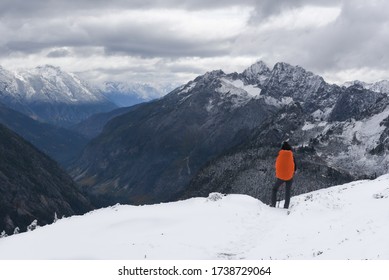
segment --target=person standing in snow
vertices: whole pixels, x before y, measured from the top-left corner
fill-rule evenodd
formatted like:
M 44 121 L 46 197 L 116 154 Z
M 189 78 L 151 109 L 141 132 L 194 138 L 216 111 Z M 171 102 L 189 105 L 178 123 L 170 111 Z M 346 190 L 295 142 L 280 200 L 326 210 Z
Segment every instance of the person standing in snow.
M 288 209 L 290 201 L 291 193 L 291 189 L 294 175 L 296 170 L 296 166 L 294 157 L 291 146 L 285 141 L 282 145 L 281 149 L 277 157 L 275 166 L 276 168 L 276 181 L 272 189 L 272 198 L 270 206 L 275 208 L 276 202 L 278 189 L 284 182 L 286 187 L 285 192 L 285 201 L 284 208 Z

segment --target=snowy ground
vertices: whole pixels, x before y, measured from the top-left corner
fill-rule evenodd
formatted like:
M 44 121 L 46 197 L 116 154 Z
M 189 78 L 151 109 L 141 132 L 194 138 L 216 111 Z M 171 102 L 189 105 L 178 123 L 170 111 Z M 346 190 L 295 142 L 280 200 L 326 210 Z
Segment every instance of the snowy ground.
M 292 198 L 290 213 L 281 208 L 270 208 L 254 198 L 243 195 L 220 196 L 215 194 L 208 198 L 198 198 L 172 203 L 144 206 L 119 205 L 94 211 L 83 216 L 78 216 L 62 219 L 54 224 L 38 228 L 34 231 L 0 239 L 0 259 L 171 259 L 384 259 L 389 260 L 389 175 L 385 175 L 373 181 L 359 181 L 298 196 Z

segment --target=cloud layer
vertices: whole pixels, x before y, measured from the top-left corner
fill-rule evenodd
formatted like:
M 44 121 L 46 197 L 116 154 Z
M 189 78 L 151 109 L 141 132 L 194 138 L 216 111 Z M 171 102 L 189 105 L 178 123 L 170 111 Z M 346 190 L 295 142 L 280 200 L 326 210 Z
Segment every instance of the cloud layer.
M 42 64 L 55 64 L 68 71 L 77 72 L 92 81 L 99 82 L 106 80 L 124 80 L 138 82 L 185 82 L 207 71 L 221 68 L 227 72 L 241 71 L 260 58 L 271 65 L 279 61 L 300 65 L 323 76 L 329 81 L 338 82 L 354 79 L 369 81 L 389 78 L 389 58 L 387 53 L 389 24 L 387 13 L 389 6 L 388 1 L 334 0 L 322 0 L 314 1 L 302 0 L 256 1 L 252 0 L 226 1 L 193 0 L 189 1 L 170 0 L 150 1 L 104 1 L 68 0 L 48 1 L 38 0 L 34 1 L 6 0 L 0 2 L 0 64 L 7 68 L 32 67 Z

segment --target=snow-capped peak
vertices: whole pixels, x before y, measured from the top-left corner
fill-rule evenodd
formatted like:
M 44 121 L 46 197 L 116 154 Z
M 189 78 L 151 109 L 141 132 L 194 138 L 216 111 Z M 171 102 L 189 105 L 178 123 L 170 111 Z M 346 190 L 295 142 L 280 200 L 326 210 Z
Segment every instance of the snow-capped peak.
M 258 61 L 245 70 L 244 70 L 242 74 L 249 82 L 254 83 L 258 83 L 258 81 L 260 85 L 264 85 L 270 76 L 271 71 L 267 65 L 262 61 Z
M 306 76 L 310 76 L 314 75 L 313 73 L 306 70 L 302 67 L 298 65 L 294 66 L 293 66 L 290 64 L 283 62 L 279 62 L 275 64 L 273 68 L 273 72 L 276 73 L 292 74 L 296 77 L 306 75 Z
M 306 94 L 312 93 L 317 91 L 321 84 L 324 83 L 324 79 L 320 76 L 308 71 L 303 68 L 299 66 L 293 66 L 287 63 L 281 62 L 276 63 L 271 73 L 271 77 L 269 79 L 269 83 L 272 83 L 274 85 L 282 85 L 283 88 L 294 88 L 303 86 L 306 90 Z
M 373 83 L 367 83 L 362 81 L 356 80 L 352 81 L 343 83 L 343 86 L 348 87 L 357 85 L 363 88 L 376 92 L 389 94 L 389 81 L 387 80 L 383 80 Z
M 58 74 L 63 73 L 60 67 L 55 66 L 47 64 L 43 65 L 40 65 L 29 71 L 34 71 L 34 70 L 42 74 L 47 73 L 51 73 Z
M 224 76 L 225 76 L 225 74 L 222 70 L 218 69 L 220 70 L 215 70 L 207 72 L 203 75 L 198 77 L 193 81 L 197 82 L 206 83 L 211 82 L 215 80 Z
M 389 93 L 389 81 L 387 80 L 384 80 L 374 83 L 372 87 L 370 88 L 371 90 L 383 93 Z
M 13 80 L 14 76 L 13 73 L 4 68 L 0 65 L 0 83 L 6 85 L 4 84 L 9 83 Z
M 54 65 L 50 65 L 46 64 L 48 65 L 41 65 L 34 68 L 30 68 L 28 69 L 26 68 L 15 71 L 15 74 L 19 77 L 25 78 L 34 76 L 35 77 L 43 78 L 47 80 L 54 80 L 64 76 L 68 76 L 69 74 L 70 73 L 63 72 L 60 67 L 52 66 Z
M 62 71 L 61 68 L 50 65 L 44 65 L 29 69 L 18 70 L 13 73 L 7 72 L 8 81 L 5 81 L 8 85 L 5 93 L 9 95 L 13 98 L 18 98 L 22 102 L 37 102 L 60 103 L 82 103 L 106 101 L 106 99 L 95 89 L 90 86 L 76 75 Z M 0 79 L 4 81 L 5 78 L 0 76 Z M 5 70 L 2 71 L 3 75 L 4 76 Z

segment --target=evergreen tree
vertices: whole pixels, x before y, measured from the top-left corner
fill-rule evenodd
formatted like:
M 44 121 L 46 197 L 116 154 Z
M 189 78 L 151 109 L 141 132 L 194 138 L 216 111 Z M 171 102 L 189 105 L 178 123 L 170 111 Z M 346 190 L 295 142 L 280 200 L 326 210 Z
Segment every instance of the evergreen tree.
M 14 234 L 19 234 L 20 230 L 19 227 L 16 227 L 14 230 L 13 234 L 16 235 Z
M 37 220 L 34 220 L 27 228 L 28 233 L 30 231 L 31 231 L 35 230 L 38 226 L 38 224 Z

